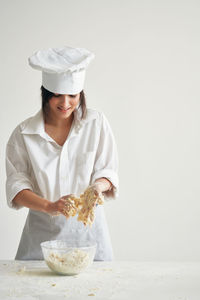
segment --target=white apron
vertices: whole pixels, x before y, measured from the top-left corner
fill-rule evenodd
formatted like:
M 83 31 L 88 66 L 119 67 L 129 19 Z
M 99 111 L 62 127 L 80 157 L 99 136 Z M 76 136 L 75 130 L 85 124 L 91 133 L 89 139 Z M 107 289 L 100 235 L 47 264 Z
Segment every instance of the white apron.
M 42 260 L 43 258 L 42 249 L 41 251 L 40 243 L 49 240 L 65 240 L 76 239 L 84 241 L 96 241 L 97 245 L 97 249 L 96 254 L 94 260 L 104 260 L 109 261 L 113 259 L 113 254 L 112 247 L 110 239 L 106 222 L 103 207 L 96 206 L 96 217 L 94 222 L 91 228 L 88 226 L 85 227 L 82 222 L 78 221 L 76 216 L 68 219 L 63 215 L 55 216 L 53 217 L 45 213 L 40 212 L 29 209 L 29 213 L 25 224 L 20 242 L 17 253 L 15 259 L 18 260 Z

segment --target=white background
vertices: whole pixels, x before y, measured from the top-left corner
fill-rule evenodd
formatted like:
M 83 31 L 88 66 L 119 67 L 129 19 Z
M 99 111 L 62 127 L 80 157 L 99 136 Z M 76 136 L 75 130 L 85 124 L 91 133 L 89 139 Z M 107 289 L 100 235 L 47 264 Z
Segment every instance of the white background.
M 200 107 L 199 97 L 200 43 L 200 2 L 192 0 L 149 1 L 87 0 L 80 1 L 52 0 L 17 1 L 3 0 L 0 8 L 1 64 L 0 80 L 1 84 L 0 113 L 1 136 L 0 177 L 0 259 L 14 259 L 28 210 L 24 208 L 18 211 L 8 208 L 5 193 L 5 149 L 8 138 L 17 124 L 36 113 L 40 109 L 41 101 L 40 97 L 41 75 L 40 71 L 33 70 L 28 64 L 28 57 L 38 50 L 50 47 L 64 46 L 83 47 L 95 53 L 96 57 L 90 65 L 86 73 L 85 90 L 88 106 L 103 111 L 110 122 L 118 147 L 120 166 L 120 199 L 104 204 L 116 260 L 200 260 L 200 146 L 199 133 L 200 123 L 199 119 Z

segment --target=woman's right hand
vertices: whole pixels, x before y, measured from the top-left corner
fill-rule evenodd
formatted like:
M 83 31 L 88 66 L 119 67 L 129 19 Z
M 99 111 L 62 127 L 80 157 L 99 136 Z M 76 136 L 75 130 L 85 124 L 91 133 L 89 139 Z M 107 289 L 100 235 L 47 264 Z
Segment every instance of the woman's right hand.
M 62 214 L 66 216 L 66 205 L 68 198 L 71 198 L 69 197 L 74 196 L 73 194 L 69 194 L 69 195 L 64 196 L 60 198 L 60 199 L 55 202 L 50 202 L 47 210 L 47 213 L 53 216 L 58 216 L 58 215 Z

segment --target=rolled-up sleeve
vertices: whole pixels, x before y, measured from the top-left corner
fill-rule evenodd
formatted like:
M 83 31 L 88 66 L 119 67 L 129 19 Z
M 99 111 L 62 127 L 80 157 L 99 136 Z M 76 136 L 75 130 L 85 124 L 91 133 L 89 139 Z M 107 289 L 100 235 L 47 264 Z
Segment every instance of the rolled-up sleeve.
M 119 197 L 119 185 L 118 168 L 119 164 L 117 147 L 113 133 L 110 125 L 107 119 L 103 113 L 101 113 L 100 129 L 100 133 L 98 146 L 96 154 L 94 167 L 91 179 L 91 183 L 94 183 L 98 179 L 103 177 L 108 179 L 112 184 L 111 190 L 104 192 L 106 200 L 115 199 Z
M 6 149 L 6 173 L 7 177 L 6 182 L 6 189 L 7 203 L 9 207 L 17 210 L 23 207 L 12 202 L 12 201 L 17 194 L 21 191 L 25 189 L 33 190 L 33 189 L 29 175 L 29 164 L 26 149 L 23 148 L 16 144 L 14 144 L 8 143 Z

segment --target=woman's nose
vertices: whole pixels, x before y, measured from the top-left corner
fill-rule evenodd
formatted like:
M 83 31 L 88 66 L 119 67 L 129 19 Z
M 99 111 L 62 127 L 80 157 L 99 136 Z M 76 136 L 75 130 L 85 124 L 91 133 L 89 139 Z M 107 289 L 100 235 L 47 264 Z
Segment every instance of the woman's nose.
M 62 95 L 61 97 L 61 101 L 64 103 L 69 103 L 69 96 L 67 95 Z

